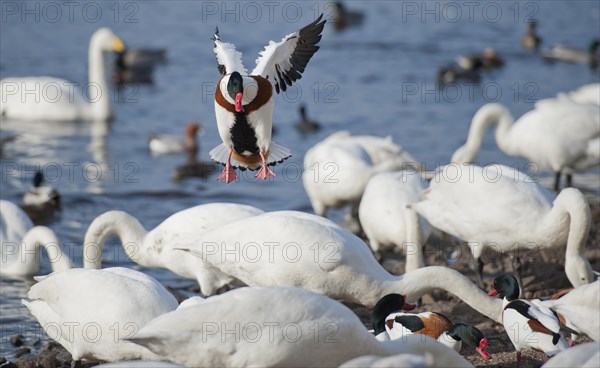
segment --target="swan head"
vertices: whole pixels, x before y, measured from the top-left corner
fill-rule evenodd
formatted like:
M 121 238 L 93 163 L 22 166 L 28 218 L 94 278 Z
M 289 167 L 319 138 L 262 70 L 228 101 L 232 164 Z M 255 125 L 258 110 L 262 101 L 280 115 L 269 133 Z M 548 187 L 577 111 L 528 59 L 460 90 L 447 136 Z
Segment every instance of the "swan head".
M 588 284 L 594 281 L 595 276 L 592 269 L 590 264 L 586 258 L 582 255 L 578 255 L 571 257 L 568 254 L 565 261 L 565 272 L 569 281 L 574 287 L 578 287 L 583 285 Z
M 406 296 L 398 294 L 388 294 L 379 300 L 373 309 L 371 319 L 372 325 L 376 335 L 385 331 L 385 320 L 389 314 L 403 310 L 409 311 L 415 308 L 417 305 L 406 303 Z
M 509 301 L 513 300 L 518 299 L 520 294 L 519 285 L 515 277 L 509 274 L 505 274 L 495 278 L 493 282 L 493 288 L 488 294 L 488 296 L 493 296 L 498 295 L 505 298 Z
M 484 359 L 491 359 L 490 354 L 486 350 L 488 344 L 486 339 L 481 331 L 475 327 L 469 324 L 461 323 L 457 323 L 446 333 L 457 341 L 461 341 L 468 346 L 475 349 Z
M 103 52 L 110 52 L 121 53 L 125 51 L 125 45 L 121 39 L 112 32 L 109 28 L 103 27 L 94 32 L 91 39 L 90 45 L 97 49 L 101 50 Z

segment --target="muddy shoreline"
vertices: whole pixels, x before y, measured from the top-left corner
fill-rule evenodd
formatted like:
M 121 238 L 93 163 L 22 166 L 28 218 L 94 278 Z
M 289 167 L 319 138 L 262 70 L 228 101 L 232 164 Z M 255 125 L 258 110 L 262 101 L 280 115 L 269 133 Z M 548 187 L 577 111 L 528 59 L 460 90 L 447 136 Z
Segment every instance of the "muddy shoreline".
M 491 360 L 485 360 L 475 352 L 464 348 L 461 354 L 476 367 L 486 367 L 503 368 L 513 367 L 515 363 L 515 354 L 514 349 L 502 325 L 483 316 L 455 297 L 443 291 L 437 291 L 423 297 L 418 311 L 435 311 L 443 314 L 455 322 L 471 323 L 481 330 L 488 340 L 488 352 L 493 355 Z M 531 252 L 524 258 L 523 273 L 525 298 L 541 298 L 548 297 L 561 290 L 572 287 L 564 272 L 564 247 L 555 250 Z M 0 357 L 0 368 L 64 368 L 71 367 L 71 355 L 56 342 L 29 341 L 16 335 L 9 337 L 17 353 L 17 358 L 10 361 Z M 447 240 L 433 236 L 425 247 L 426 265 L 444 265 L 459 271 L 475 282 L 475 275 L 471 268 L 470 253 L 465 244 L 457 244 L 460 256 L 455 259 L 453 264 L 447 264 L 449 249 L 441 244 L 447 244 Z M 590 201 L 592 213 L 592 224 L 585 251 L 586 256 L 595 270 L 600 270 L 600 199 L 593 197 Z M 490 262 L 484 267 L 484 280 L 488 285 L 496 275 L 512 271 L 511 261 L 508 256 L 497 254 L 489 257 Z M 529 350 L 523 353 L 521 368 L 540 367 L 547 359 L 543 353 Z M 402 274 L 404 270 L 404 263 L 401 256 L 385 254 L 383 263 L 384 267 L 394 274 Z M 360 317 L 366 327 L 370 328 L 370 311 L 362 306 L 345 303 Z M 99 363 L 85 364 L 79 362 L 74 366 L 84 368 L 95 366 Z M 173 289 L 174 294 L 181 299 L 188 291 L 179 292 Z M 586 337 L 577 342 L 582 343 L 592 341 Z

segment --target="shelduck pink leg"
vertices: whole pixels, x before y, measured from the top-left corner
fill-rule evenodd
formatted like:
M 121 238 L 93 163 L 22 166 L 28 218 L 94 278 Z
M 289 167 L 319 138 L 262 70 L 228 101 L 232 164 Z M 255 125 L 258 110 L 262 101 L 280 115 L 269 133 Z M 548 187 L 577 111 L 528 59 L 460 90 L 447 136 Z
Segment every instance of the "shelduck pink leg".
M 261 148 L 260 152 L 260 156 L 262 161 L 262 165 L 255 177 L 259 179 L 265 180 L 270 177 L 275 177 L 276 175 L 268 166 L 265 159 L 263 150 Z
M 222 181 L 228 184 L 233 181 L 237 179 L 237 176 L 233 168 L 230 163 L 231 157 L 233 152 L 233 148 L 229 148 L 229 154 L 227 162 L 225 166 L 225 167 L 220 175 L 217 179 L 217 180 Z

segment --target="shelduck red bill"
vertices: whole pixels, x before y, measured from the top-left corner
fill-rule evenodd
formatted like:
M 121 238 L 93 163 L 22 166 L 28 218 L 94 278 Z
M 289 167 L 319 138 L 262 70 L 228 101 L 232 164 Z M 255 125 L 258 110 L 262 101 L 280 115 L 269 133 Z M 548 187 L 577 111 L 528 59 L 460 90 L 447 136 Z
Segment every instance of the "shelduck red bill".
M 498 293 L 499 292 L 495 289 L 492 290 L 486 294 L 489 296 L 496 296 Z
M 478 346 L 475 350 L 485 359 L 491 359 L 491 355 L 485 350 L 488 344 L 486 338 L 484 338 L 480 340 L 479 347 Z
M 237 179 L 235 168 L 259 170 L 255 177 L 260 180 L 266 180 L 277 175 L 269 167 L 280 163 L 291 156 L 291 151 L 275 144 L 271 140 L 274 102 L 273 98 L 273 86 L 276 93 L 283 92 L 297 80 L 301 78 L 309 61 L 319 48 L 318 44 L 326 21 L 321 14 L 316 20 L 297 31 L 286 36 L 279 42 L 270 41 L 256 60 L 256 66 L 249 74 L 243 64 L 241 53 L 236 50 L 234 44 L 222 42 L 217 28 L 213 37 L 217 68 L 221 76 L 215 91 L 215 112 L 219 134 L 223 143 L 210 151 L 211 158 L 225 166 L 221 174 L 217 179 L 226 183 L 231 183 Z
M 243 94 L 244 93 L 240 92 L 236 94 L 235 99 L 235 108 L 236 112 L 244 112 L 244 109 L 242 105 Z

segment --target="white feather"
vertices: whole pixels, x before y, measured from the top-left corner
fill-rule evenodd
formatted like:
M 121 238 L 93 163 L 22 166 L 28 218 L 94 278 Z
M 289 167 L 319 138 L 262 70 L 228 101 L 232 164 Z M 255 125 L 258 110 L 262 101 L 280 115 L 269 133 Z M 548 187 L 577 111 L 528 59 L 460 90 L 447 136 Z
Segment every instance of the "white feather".
M 270 41 L 263 51 L 259 52 L 259 56 L 256 60 L 256 66 L 250 75 L 259 75 L 264 77 L 276 75 L 275 64 L 280 65 L 282 71 L 291 68 L 290 58 L 296 47 L 298 40 L 298 32 L 294 32 L 284 37 L 281 42 Z
M 224 43 L 216 36 L 214 41 L 215 45 L 214 50 L 217 60 L 218 64 L 224 66 L 227 74 L 229 74 L 236 71 L 243 75 L 247 75 L 247 71 L 244 66 L 242 60 L 242 53 L 236 50 L 234 44 L 230 43 Z

